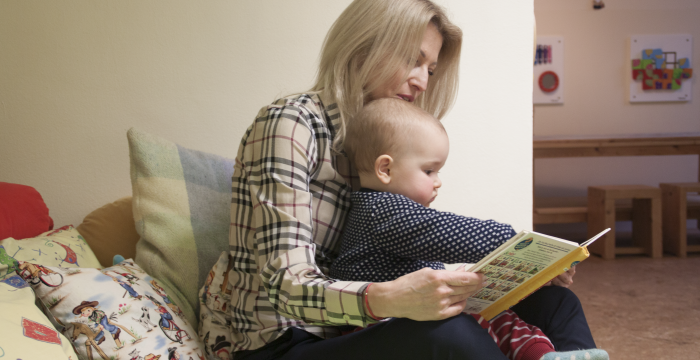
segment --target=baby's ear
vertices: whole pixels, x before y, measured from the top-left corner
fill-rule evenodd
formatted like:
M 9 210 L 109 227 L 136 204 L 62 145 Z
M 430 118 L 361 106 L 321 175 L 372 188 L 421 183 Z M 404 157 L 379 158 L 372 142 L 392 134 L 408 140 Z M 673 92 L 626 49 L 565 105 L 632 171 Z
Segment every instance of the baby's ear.
M 393 160 L 391 156 L 385 154 L 380 156 L 375 160 L 375 164 L 374 168 L 375 176 L 385 185 L 391 183 L 391 168 L 393 164 Z

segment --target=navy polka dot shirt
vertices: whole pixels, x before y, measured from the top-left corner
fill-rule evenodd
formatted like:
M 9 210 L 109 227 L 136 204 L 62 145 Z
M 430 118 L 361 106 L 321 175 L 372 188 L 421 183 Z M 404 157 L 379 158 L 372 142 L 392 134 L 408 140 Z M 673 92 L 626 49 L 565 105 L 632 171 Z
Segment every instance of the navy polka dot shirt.
M 434 269 L 445 269 L 444 263 L 475 263 L 516 234 L 511 226 L 490 220 L 484 221 L 424 207 L 402 195 L 363 189 L 352 194 L 352 206 L 343 235 L 339 256 L 333 263 L 330 272 L 330 277 L 342 280 L 380 282 L 393 280 L 403 275 L 428 267 Z

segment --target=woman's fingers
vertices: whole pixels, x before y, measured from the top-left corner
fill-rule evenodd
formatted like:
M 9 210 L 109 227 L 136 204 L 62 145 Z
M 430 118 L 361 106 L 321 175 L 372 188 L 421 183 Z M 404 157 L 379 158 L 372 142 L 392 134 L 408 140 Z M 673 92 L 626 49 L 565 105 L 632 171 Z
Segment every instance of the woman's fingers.
M 463 293 L 465 294 L 453 295 L 449 296 L 449 300 L 450 304 L 453 304 L 465 301 L 474 293 Z
M 446 277 L 445 279 L 445 283 L 452 286 L 459 287 L 470 285 L 480 285 L 483 281 L 483 274 L 477 273 L 468 272 L 460 271 L 444 271 Z
M 458 315 L 458 314 L 462 313 L 467 304 L 467 300 L 465 298 L 465 300 L 458 302 L 452 304 L 444 310 L 443 315 L 444 315 L 443 319 Z
M 445 285 L 449 288 L 449 292 L 446 295 L 453 299 L 460 299 L 456 301 L 462 301 L 480 290 L 483 286 L 483 274 L 477 273 L 444 271 L 437 274 L 445 276 Z

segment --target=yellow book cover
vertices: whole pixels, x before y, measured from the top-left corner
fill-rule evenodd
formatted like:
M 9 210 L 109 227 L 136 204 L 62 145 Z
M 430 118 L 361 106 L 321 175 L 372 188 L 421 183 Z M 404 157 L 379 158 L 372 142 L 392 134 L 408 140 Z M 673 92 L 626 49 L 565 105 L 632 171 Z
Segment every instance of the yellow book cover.
M 589 254 L 587 246 L 610 230 L 608 229 L 581 244 L 533 232 L 522 231 L 476 264 L 470 267 L 466 271 L 483 273 L 486 280 L 484 287 L 470 298 L 464 311 L 470 313 L 478 313 L 488 320 L 514 305 L 556 277 L 587 258 Z

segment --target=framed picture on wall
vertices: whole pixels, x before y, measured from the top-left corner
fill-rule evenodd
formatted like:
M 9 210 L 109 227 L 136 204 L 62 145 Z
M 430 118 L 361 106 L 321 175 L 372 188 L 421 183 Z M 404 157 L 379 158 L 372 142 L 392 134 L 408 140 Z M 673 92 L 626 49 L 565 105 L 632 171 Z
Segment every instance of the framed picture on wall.
M 692 97 L 692 74 L 693 70 L 692 53 L 692 36 L 688 34 L 678 34 L 674 35 L 635 35 L 630 38 L 630 63 L 631 68 L 628 73 L 630 77 L 630 90 L 629 101 L 633 103 L 638 102 L 668 102 L 689 101 Z
M 564 48 L 564 39 L 560 36 L 537 36 L 534 64 L 533 104 L 563 104 L 564 100 L 564 66 L 563 62 Z

